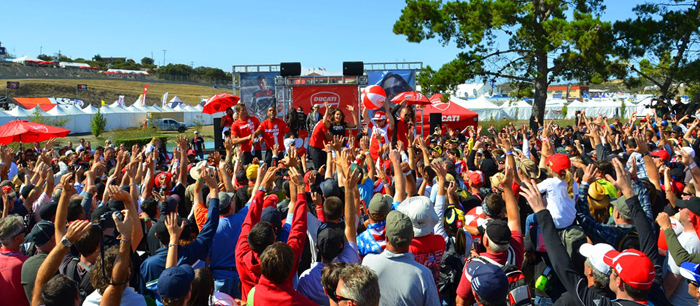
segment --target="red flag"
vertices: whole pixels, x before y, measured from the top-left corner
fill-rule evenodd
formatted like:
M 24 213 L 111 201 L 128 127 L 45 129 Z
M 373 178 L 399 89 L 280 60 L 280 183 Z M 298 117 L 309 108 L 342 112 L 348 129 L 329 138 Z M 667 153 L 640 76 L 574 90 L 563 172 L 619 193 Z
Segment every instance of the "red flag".
M 145 85 L 144 90 L 143 88 L 142 100 L 141 102 L 142 106 L 145 106 L 146 96 L 149 84 Z

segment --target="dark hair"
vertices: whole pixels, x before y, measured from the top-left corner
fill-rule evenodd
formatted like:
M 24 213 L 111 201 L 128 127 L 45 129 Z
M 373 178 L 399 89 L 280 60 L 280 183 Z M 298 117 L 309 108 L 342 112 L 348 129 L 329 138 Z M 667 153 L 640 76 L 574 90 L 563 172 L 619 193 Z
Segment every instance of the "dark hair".
M 150 218 L 154 218 L 157 216 L 158 212 L 158 204 L 154 197 L 150 196 L 145 199 L 142 202 L 141 206 L 141 210 L 147 214 Z
M 70 199 L 70 200 L 68 204 L 67 215 L 67 222 L 69 222 L 77 220 L 80 218 L 81 213 L 84 213 L 84 210 L 81 204 L 82 200 L 82 196 L 75 196 Z
M 646 300 L 648 295 L 650 291 L 650 289 L 645 290 L 641 290 L 636 288 L 634 288 L 625 282 L 623 280 L 623 286 L 626 293 L 635 301 Z
M 503 210 L 505 203 L 503 199 L 500 194 L 493 193 L 488 195 L 484 198 L 484 203 L 488 208 L 489 212 L 493 215 L 489 215 L 490 217 L 495 218 L 502 216 Z
M 75 282 L 66 276 L 58 274 L 51 278 L 41 290 L 41 295 L 44 305 L 49 306 L 61 306 L 74 304 L 78 297 L 78 289 Z
M 162 297 L 161 300 L 164 306 L 180 306 L 184 305 L 185 300 L 184 297 L 175 299 L 176 298 Z
M 191 295 L 190 299 L 186 305 L 192 306 L 203 305 L 208 305 L 210 297 L 214 292 L 214 280 L 212 274 L 210 270 L 206 268 L 200 268 L 195 270 L 195 276 L 191 284 Z
M 276 242 L 269 246 L 268 246 L 260 256 L 260 266 L 262 275 L 275 283 L 280 284 L 284 283 L 284 282 L 292 271 L 294 263 L 294 255 L 290 246 L 283 242 Z
M 323 203 L 323 212 L 328 220 L 337 220 L 341 218 L 343 213 L 344 205 L 340 198 L 332 196 L 325 199 Z
M 325 266 L 322 270 L 321 284 L 325 292 L 329 296 L 335 301 L 335 296 L 331 296 L 335 291 L 340 278 L 341 271 L 349 264 L 342 262 L 333 262 Z
M 235 109 L 238 114 L 242 109 L 246 107 L 247 106 L 243 103 L 239 103 L 235 105 Z
M 274 243 L 275 237 L 274 230 L 271 224 L 267 222 L 259 222 L 252 227 L 247 237 L 249 244 L 251 248 L 256 254 L 260 254 L 264 251 L 266 247 Z
M 87 233 L 84 235 L 74 243 L 80 254 L 84 256 L 88 256 L 92 254 L 99 248 L 101 241 L 102 231 L 100 227 L 98 226 L 91 225 Z
M 602 175 L 609 175 L 613 176 L 614 174 L 614 169 L 611 162 L 607 160 L 603 159 L 599 159 L 594 162 L 594 167 L 602 172 Z M 600 158 L 604 158 L 601 156 L 597 157 Z

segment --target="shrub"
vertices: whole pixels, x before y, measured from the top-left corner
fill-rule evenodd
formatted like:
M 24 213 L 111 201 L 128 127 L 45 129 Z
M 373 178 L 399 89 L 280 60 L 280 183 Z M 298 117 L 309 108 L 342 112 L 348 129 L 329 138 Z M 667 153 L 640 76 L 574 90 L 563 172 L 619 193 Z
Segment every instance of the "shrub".
M 626 117 L 625 110 L 626 112 L 626 107 L 625 100 L 623 99 L 620 106 L 620 113 L 618 117 L 619 118 L 624 118 Z
M 44 116 L 40 110 L 39 106 L 36 106 L 31 114 L 28 118 L 28 122 L 29 121 L 42 124 L 47 125 L 59 127 L 63 128 L 70 119 L 66 118 L 62 118 L 58 119 L 46 116 Z
M 100 110 L 99 108 L 97 112 L 93 117 L 91 123 L 91 130 L 92 134 L 96 137 L 98 137 L 104 132 L 107 122 L 105 117 L 101 114 Z
M 567 119 L 568 107 L 566 104 L 562 107 L 561 111 L 562 115 L 562 119 Z
M 143 137 L 139 138 L 123 139 L 118 139 L 114 141 L 115 146 L 119 146 L 122 144 L 124 144 L 126 148 L 130 149 L 134 144 L 135 144 L 139 146 L 143 146 L 149 143 L 153 137 Z M 167 142 L 167 137 L 165 136 L 154 136 L 160 139 L 164 146 Z

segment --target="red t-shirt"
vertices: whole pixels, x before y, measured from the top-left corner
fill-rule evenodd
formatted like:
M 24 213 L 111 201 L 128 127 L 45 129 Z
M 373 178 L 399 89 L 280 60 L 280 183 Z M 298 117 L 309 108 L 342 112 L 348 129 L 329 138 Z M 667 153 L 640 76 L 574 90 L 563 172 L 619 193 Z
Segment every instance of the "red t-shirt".
M 0 291 L 0 299 L 4 305 L 24 305 L 29 306 L 30 304 L 27 298 L 21 283 L 21 272 L 23 263 L 30 257 L 24 255 L 17 251 L 0 248 L 0 275 L 0 279 L 3 285 Z
M 492 254 L 485 252 L 479 254 L 479 256 L 491 259 L 502 265 L 507 263 L 509 254 L 512 248 L 515 258 L 513 264 L 519 269 L 521 269 L 524 258 L 524 245 L 523 234 L 519 232 L 512 232 L 509 250 L 496 254 Z M 466 263 L 457 290 L 457 295 L 464 299 L 467 306 L 475 303 L 475 298 L 472 291 L 471 282 L 466 278 L 467 273 L 466 270 L 468 263 Z
M 223 116 L 221 120 L 222 120 L 223 124 L 222 124 L 224 127 L 229 126 L 233 123 L 233 118 L 228 116 Z
M 309 145 L 313 147 L 321 149 L 325 149 L 325 144 L 329 141 L 326 137 L 326 135 L 329 131 L 324 124 L 323 119 L 316 124 L 309 140 Z
M 396 129 L 397 135 L 396 135 L 398 140 L 403 142 L 403 146 L 402 150 L 406 151 L 408 144 L 408 139 L 406 135 L 408 132 L 408 126 L 405 120 L 401 117 L 399 117 L 396 121 Z
M 386 143 L 390 143 L 392 138 L 392 129 L 389 128 L 388 122 L 383 128 L 373 125 L 371 131 L 370 154 L 374 160 L 378 160 L 379 158 L 378 152 L 382 145 Z M 375 135 L 379 135 L 381 140 L 378 140 Z
M 264 120 L 260 125 L 259 130 L 262 130 L 263 139 L 268 149 L 271 150 L 276 143 L 279 147 L 280 151 L 281 152 L 285 151 L 284 142 L 284 136 L 289 130 L 285 122 L 276 118 L 272 120 L 268 119 Z
M 260 124 L 257 118 L 252 116 L 248 116 L 245 121 L 240 119 L 233 123 L 231 127 L 231 135 L 238 138 L 246 137 L 250 135 L 257 129 Z M 244 142 L 240 143 L 242 152 L 251 152 L 251 145 L 249 140 Z
M 409 252 L 414 254 L 415 261 L 427 267 L 432 272 L 435 283 L 439 279 L 440 265 L 445 251 L 446 243 L 443 237 L 432 233 L 426 236 L 413 238 L 409 246 Z

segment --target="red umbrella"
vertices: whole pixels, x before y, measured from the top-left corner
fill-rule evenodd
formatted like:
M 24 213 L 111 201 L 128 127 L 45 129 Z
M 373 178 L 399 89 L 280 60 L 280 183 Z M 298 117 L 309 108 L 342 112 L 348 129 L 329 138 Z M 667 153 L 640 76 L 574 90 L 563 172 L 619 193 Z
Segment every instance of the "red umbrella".
M 204 105 L 202 113 L 208 114 L 212 114 L 225 111 L 227 108 L 235 106 L 240 100 L 240 98 L 231 94 L 225 93 L 220 93 L 208 99 Z
M 38 123 L 30 122 L 26 120 L 13 120 L 4 125 L 0 126 L 0 144 L 5 145 L 14 142 L 20 142 L 29 143 L 45 141 L 55 137 L 66 137 L 70 132 L 70 130 Z
M 428 105 L 432 103 L 422 94 L 418 92 L 404 92 L 395 96 L 391 101 L 398 104 L 405 100 L 406 100 L 408 105 Z

